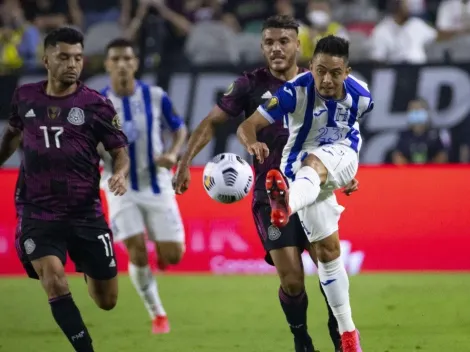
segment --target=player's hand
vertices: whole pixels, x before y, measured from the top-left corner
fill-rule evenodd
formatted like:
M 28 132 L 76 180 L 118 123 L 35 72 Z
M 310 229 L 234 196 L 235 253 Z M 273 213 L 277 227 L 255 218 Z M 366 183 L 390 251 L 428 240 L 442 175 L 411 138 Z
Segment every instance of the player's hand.
M 163 167 L 167 169 L 171 169 L 172 167 L 176 165 L 177 161 L 177 157 L 175 154 L 169 153 L 165 153 L 157 157 L 155 161 L 159 167 Z
M 264 160 L 269 156 L 269 149 L 265 143 L 259 142 L 255 142 L 247 147 L 247 150 L 249 154 L 256 157 L 260 164 L 263 164 Z
M 114 174 L 110 179 L 109 177 L 108 184 L 109 190 L 115 194 L 113 195 L 120 196 L 121 196 L 125 194 L 127 190 L 127 181 L 125 176 L 119 173 L 118 174 Z
M 341 191 L 344 193 L 348 196 L 349 196 L 354 192 L 358 191 L 359 189 L 359 182 L 357 179 L 353 179 L 350 183 L 348 183 L 344 189 Z
M 177 170 L 173 178 L 173 187 L 175 191 L 175 193 L 180 195 L 184 193 L 189 187 L 189 186 L 191 179 L 189 166 L 180 163 L 178 166 Z

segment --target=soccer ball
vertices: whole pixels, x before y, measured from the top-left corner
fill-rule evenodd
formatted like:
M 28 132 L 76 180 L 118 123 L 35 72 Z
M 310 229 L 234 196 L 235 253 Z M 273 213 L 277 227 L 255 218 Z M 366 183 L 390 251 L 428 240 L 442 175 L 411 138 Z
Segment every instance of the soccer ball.
M 214 157 L 211 161 L 206 164 L 203 174 L 203 185 L 209 196 L 216 201 L 226 204 L 237 202 L 247 196 L 253 184 L 253 172 L 251 167 L 246 161 L 236 154 L 230 153 L 223 153 Z

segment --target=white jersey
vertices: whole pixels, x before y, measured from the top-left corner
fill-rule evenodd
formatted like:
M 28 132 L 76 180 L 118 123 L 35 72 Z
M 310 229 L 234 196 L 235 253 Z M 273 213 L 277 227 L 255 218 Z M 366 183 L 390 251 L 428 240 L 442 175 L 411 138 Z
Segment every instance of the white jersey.
M 107 86 L 101 93 L 111 100 L 120 118 L 123 131 L 127 136 L 129 143 L 129 155 L 130 161 L 129 184 L 130 190 L 150 192 L 155 194 L 164 193 L 173 193 L 171 182 L 172 174 L 168 169 L 156 166 L 154 160 L 165 151 L 162 135 L 163 129 L 167 127 L 174 132 L 184 125 L 183 121 L 174 111 L 172 103 L 168 96 L 162 88 L 155 86 L 150 86 L 140 81 L 136 81 L 136 90 L 131 96 L 119 97 Z M 106 165 L 102 180 L 106 181 L 111 174 L 111 165 Z
M 350 75 L 344 82 L 344 87 L 346 94 L 345 98 L 341 100 L 326 100 L 316 92 L 314 78 L 311 72 L 306 72 L 287 82 L 278 91 L 266 104 L 260 106 L 258 110 L 270 123 L 281 120 L 286 121 L 289 129 L 289 140 L 284 148 L 281 164 L 281 169 L 287 177 L 292 178 L 295 172 L 294 164 L 298 164 L 306 154 L 319 147 L 330 144 L 339 144 L 347 146 L 359 153 L 362 144 L 362 140 L 359 129 L 359 119 L 372 110 L 374 104 L 366 83 Z

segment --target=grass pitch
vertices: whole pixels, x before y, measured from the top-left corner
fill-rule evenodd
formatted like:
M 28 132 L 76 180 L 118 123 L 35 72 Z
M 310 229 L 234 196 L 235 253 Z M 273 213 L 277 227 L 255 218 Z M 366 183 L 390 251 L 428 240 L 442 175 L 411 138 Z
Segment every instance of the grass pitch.
M 162 336 L 150 335 L 150 322 L 141 302 L 126 276 L 120 276 L 120 294 L 118 306 L 111 312 L 100 311 L 88 297 L 84 281 L 76 276 L 70 279 L 73 294 L 94 340 L 95 348 L 97 352 L 138 352 L 143 351 L 176 352 L 283 352 L 293 351 L 292 339 L 277 299 L 278 279 L 273 276 L 158 276 L 160 292 L 169 316 L 172 329 L 170 334 Z M 357 326 L 361 330 L 364 352 L 440 352 L 444 351 L 461 352 L 470 351 L 470 274 L 369 274 L 351 277 L 351 291 L 353 312 Z M 62 352 L 73 351 L 52 318 L 45 294 L 41 290 L 38 282 L 21 278 L 0 278 L 0 352 Z M 309 327 L 316 346 L 323 352 L 333 351 L 326 328 L 326 309 L 319 291 L 317 277 L 309 277 L 307 281 L 310 301 L 309 314 Z

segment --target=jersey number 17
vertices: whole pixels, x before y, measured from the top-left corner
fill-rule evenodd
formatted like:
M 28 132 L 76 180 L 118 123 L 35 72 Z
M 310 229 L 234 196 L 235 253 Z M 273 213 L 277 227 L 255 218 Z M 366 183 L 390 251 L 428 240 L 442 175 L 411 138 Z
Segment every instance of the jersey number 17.
M 39 127 L 43 132 L 44 136 L 44 140 L 46 148 L 50 148 L 51 146 L 51 142 L 49 136 L 49 132 L 53 132 L 54 134 L 53 140 L 54 139 L 53 144 L 55 141 L 55 147 L 57 148 L 61 148 L 60 136 L 62 135 L 64 131 L 64 127 L 53 126 L 49 128 L 47 127 L 49 126 L 39 126 Z

